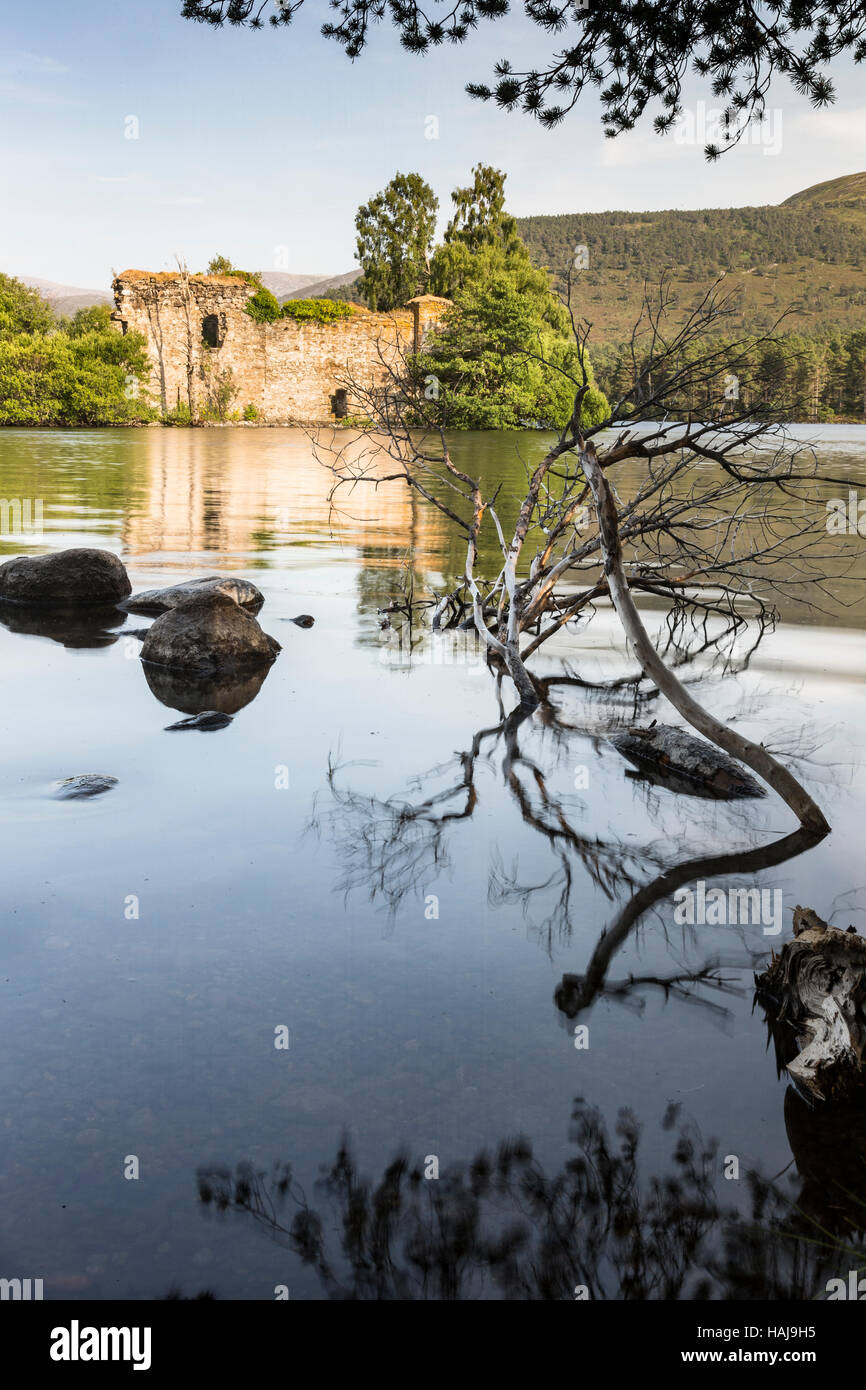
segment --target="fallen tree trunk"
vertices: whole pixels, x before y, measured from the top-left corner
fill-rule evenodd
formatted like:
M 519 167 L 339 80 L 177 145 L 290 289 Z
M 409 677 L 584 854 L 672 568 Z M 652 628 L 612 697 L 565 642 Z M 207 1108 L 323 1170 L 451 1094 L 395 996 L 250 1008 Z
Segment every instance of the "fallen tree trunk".
M 794 940 L 785 944 L 779 957 L 774 954 L 769 968 L 756 978 L 757 997 L 765 1010 L 775 1044 L 778 1069 L 786 1071 L 802 1094 L 811 1101 L 846 1100 L 866 1082 L 866 941 L 851 928 L 845 931 L 830 926 L 811 910 L 797 906 L 794 913 Z
M 614 606 L 644 674 L 655 682 L 661 692 L 692 726 L 726 752 L 745 763 L 775 790 L 795 813 L 803 826 L 828 831 L 829 826 L 821 810 L 794 776 L 765 749 L 716 719 L 699 705 L 657 653 L 642 622 L 634 602 L 625 573 L 619 536 L 618 517 L 611 490 L 593 446 L 590 441 L 578 451 L 584 473 L 593 494 L 598 518 L 608 584 Z

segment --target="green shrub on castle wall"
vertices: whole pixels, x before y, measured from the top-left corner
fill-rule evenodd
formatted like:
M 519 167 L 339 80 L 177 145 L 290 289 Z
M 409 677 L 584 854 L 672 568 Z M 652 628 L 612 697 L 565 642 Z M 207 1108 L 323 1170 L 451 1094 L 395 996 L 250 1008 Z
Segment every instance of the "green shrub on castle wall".
M 353 310 L 347 303 L 328 299 L 299 299 L 287 301 L 281 306 L 271 291 L 261 287 L 245 306 L 245 312 L 258 323 L 273 323 L 282 317 L 301 322 L 328 324 L 352 317 Z
M 282 316 L 292 318 L 298 321 L 305 321 L 321 323 L 330 323 L 351 318 L 354 312 L 347 302 L 323 298 L 288 300 L 282 305 Z
M 278 301 L 271 291 L 261 286 L 245 305 L 245 312 L 258 323 L 273 323 L 281 317 L 281 309 Z

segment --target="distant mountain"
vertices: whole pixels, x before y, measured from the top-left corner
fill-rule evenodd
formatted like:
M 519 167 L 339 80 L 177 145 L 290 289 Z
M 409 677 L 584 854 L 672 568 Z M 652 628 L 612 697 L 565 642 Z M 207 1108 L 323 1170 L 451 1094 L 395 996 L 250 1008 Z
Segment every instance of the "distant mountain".
M 286 272 L 272 271 L 265 271 L 260 273 L 263 284 L 279 299 L 289 297 L 310 285 L 322 280 L 322 274 L 294 274 Z
M 109 291 L 78 288 L 39 278 L 22 275 L 16 277 L 29 287 L 37 290 L 41 296 L 49 302 L 58 316 L 73 316 L 78 309 L 100 304 L 113 304 L 113 298 Z
M 568 266 L 585 264 L 572 272 L 576 313 L 593 323 L 591 342 L 622 342 L 639 315 L 645 284 L 657 284 L 660 274 L 667 274 L 680 302 L 688 302 L 721 271 L 730 275 L 729 286 L 740 288 L 739 314 L 728 323 L 728 332 L 766 330 L 793 305 L 783 329 L 811 334 L 866 328 L 866 172 L 832 180 L 795 194 L 780 205 L 683 211 L 580 213 L 520 218 L 517 224 L 536 264 L 546 266 L 562 286 Z
M 304 283 L 287 292 L 277 296 L 283 302 L 297 293 L 297 289 L 303 289 L 304 297 L 312 298 L 320 296 L 327 290 L 355 283 L 360 277 L 362 272 L 359 268 L 350 272 L 334 276 Z M 266 277 L 262 276 L 266 283 Z

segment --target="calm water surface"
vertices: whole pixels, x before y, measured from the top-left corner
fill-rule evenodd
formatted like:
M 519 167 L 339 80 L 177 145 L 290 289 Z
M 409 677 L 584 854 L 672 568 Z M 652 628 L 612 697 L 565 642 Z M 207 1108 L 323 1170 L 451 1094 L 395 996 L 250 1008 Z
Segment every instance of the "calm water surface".
M 0 541 L 0 556 L 87 544 L 119 552 L 137 590 L 215 572 L 249 576 L 267 597 L 259 621 L 284 647 L 259 689 L 188 691 L 146 680 L 130 630 L 150 620 L 119 614 L 89 630 L 34 629 L 0 610 L 3 904 L 0 919 L 0 985 L 3 1001 L 0 1275 L 44 1278 L 46 1298 L 151 1298 L 210 1289 L 220 1298 L 322 1298 L 334 1292 L 269 1221 L 200 1201 L 200 1177 L 292 1164 L 295 1197 L 319 1211 L 339 1266 L 340 1212 L 315 1185 L 347 1135 L 360 1172 L 375 1182 L 401 1148 L 422 1166 L 435 1155 L 443 1175 L 522 1133 L 548 1177 L 564 1170 L 581 1146 L 571 1119 L 577 1097 L 616 1143 L 616 1113 L 627 1107 L 641 1126 L 641 1183 L 670 1175 L 679 1121 L 718 1144 L 719 1200 L 748 1214 L 747 1170 L 775 1176 L 791 1198 L 801 1194 L 804 1144 L 822 1145 L 777 1076 L 760 1008 L 753 1011 L 753 973 L 788 934 L 794 904 L 865 929 L 866 873 L 863 867 L 866 607 L 852 578 L 836 588 L 847 607 L 792 610 L 743 675 L 703 683 L 706 704 L 789 759 L 824 807 L 834 831 L 823 843 L 748 878 L 785 895 L 782 937 L 767 938 L 759 925 L 682 928 L 664 896 L 626 932 L 604 936 L 637 890 L 675 863 L 774 844 L 794 827 L 778 799 L 724 807 L 634 780 L 603 734 L 634 717 L 633 706 L 565 686 L 552 691 L 560 721 L 538 714 L 505 737 L 491 677 L 459 643 L 418 637 L 413 658 L 386 642 L 377 613 L 399 589 L 408 556 L 419 588 L 461 568 L 463 554 L 439 515 L 395 488 L 345 499 L 339 516 L 327 508 L 329 480 L 300 431 L 227 429 L 206 431 L 4 432 L 0 437 L 0 494 L 44 499 L 45 538 Z M 566 658 L 590 681 L 629 669 L 606 609 L 537 668 L 543 675 Z M 516 498 L 524 465 L 543 445 L 530 436 L 462 438 L 464 456 Z M 855 486 L 866 486 L 866 428 L 822 428 L 821 462 Z M 78 772 L 111 773 L 119 786 L 93 802 L 55 802 L 50 784 Z M 166 734 L 178 711 L 216 705 L 238 712 L 220 733 Z M 577 1014 L 555 1002 L 563 974 L 593 978 Z M 621 1288 L 610 1250 L 600 1259 L 600 1290 Z M 460 1296 L 496 1297 L 496 1285 L 479 1273 Z M 741 1182 L 721 1179 L 724 1155 L 740 1159 Z M 681 983 L 706 967 L 726 982 Z M 706 1275 L 712 1297 L 726 1288 L 717 1266 Z M 287 621 L 301 612 L 316 616 L 310 631 Z M 670 1105 L 680 1107 L 672 1130 L 661 1123 Z M 288 1028 L 288 1050 L 273 1045 L 279 1027 Z M 285 1227 L 295 1208 L 273 1208 Z M 833 1177 L 833 1145 L 820 1161 Z

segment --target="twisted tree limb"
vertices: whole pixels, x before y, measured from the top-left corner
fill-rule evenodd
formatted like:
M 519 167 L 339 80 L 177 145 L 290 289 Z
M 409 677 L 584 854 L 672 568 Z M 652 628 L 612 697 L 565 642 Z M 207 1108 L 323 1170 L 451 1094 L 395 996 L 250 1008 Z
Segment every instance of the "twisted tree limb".
M 580 442 L 579 455 L 584 474 L 593 493 L 599 526 L 606 578 L 615 609 L 644 673 L 688 722 L 700 733 L 749 767 L 778 793 L 806 828 L 827 831 L 830 827 L 821 810 L 796 778 L 764 748 L 719 721 L 700 706 L 658 655 L 643 624 L 633 599 L 625 572 L 619 535 L 618 514 L 610 487 L 592 442 Z

